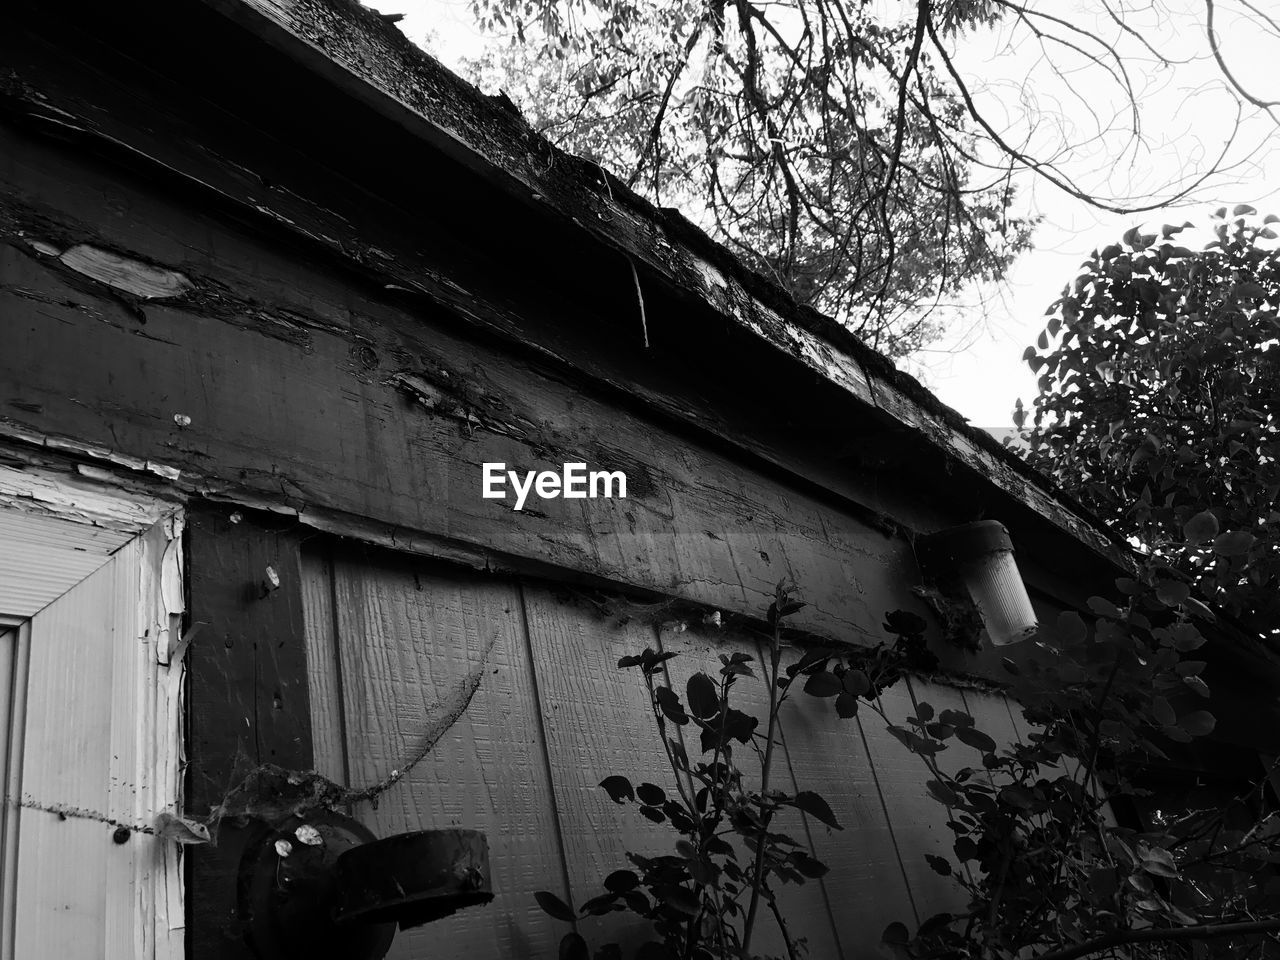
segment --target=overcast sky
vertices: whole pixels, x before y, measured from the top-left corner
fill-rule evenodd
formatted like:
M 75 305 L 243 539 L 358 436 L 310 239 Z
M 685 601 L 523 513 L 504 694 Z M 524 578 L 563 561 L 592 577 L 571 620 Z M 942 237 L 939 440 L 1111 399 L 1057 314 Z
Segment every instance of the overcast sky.
M 1112 9 L 1130 8 L 1142 38 L 1183 63 L 1163 68 L 1131 38 L 1095 14 L 1104 9 L 1099 0 L 1055 0 L 1037 7 L 1120 43 L 1140 107 L 1145 138 L 1136 149 L 1118 128 L 1094 140 L 1098 116 L 1125 125 L 1123 94 L 1098 68 L 1084 65 L 1059 77 L 1034 41 L 1013 46 L 1010 32 L 986 31 L 962 39 L 956 61 L 974 87 L 987 91 L 978 100 L 1005 131 L 1021 130 L 1024 116 L 1035 115 L 1042 121 L 1029 135 L 1046 145 L 1064 135 L 1095 142 L 1075 151 L 1064 167 L 1083 184 L 1110 198 L 1166 196 L 1199 172 L 1220 151 L 1234 124 L 1235 110 L 1224 93 L 1204 39 L 1204 0 L 1112 1 Z M 1026 172 L 1018 178 L 1020 213 L 1035 212 L 1045 219 L 1034 238 L 1036 249 L 1018 260 L 1004 285 L 974 292 L 973 320 L 901 365 L 978 426 L 1007 427 L 1017 397 L 1029 406 L 1036 393 L 1035 381 L 1020 356 L 1043 328 L 1044 312 L 1092 249 L 1116 241 L 1132 224 L 1195 221 L 1217 206 L 1251 203 L 1262 212 L 1280 212 L 1280 139 L 1280 128 L 1258 110 L 1238 132 L 1231 173 L 1196 191 L 1175 210 L 1123 215 L 1099 210 Z M 466 0 L 368 0 L 367 4 L 385 13 L 406 13 L 399 26 L 411 40 L 427 47 L 449 66 L 482 50 L 484 40 L 473 27 Z M 1280 100 L 1280 39 L 1239 16 L 1239 0 L 1218 0 L 1217 28 L 1230 68 L 1255 97 Z M 1068 68 L 1074 66 L 1058 46 L 1053 62 Z M 1019 112 L 1025 102 L 1032 114 Z

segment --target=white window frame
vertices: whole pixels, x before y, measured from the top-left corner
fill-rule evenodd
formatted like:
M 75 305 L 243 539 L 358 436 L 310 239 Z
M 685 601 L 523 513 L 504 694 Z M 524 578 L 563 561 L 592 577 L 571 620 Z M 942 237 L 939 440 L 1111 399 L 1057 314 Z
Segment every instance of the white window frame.
M 151 829 L 159 813 L 182 814 L 184 645 L 180 638 L 184 597 L 182 558 L 183 512 L 180 503 L 117 488 L 65 472 L 32 468 L 21 470 L 0 466 L 0 511 L 20 510 L 28 516 L 89 525 L 118 533 L 126 543 L 141 542 L 137 601 L 141 636 L 123 639 L 140 644 L 138 682 L 113 692 L 114 697 L 129 698 L 141 730 L 135 783 L 146 786 L 141 822 L 129 826 Z M 180 845 L 145 833 L 131 847 L 137 850 L 133 890 L 121 890 L 114 905 L 108 889 L 108 908 L 132 917 L 133 941 L 116 960 L 182 960 L 185 953 L 185 909 Z M 12 732 L 11 741 L 0 747 L 0 783 L 4 791 L 4 843 L 0 845 L 0 960 L 14 960 L 14 915 L 17 902 L 15 841 L 23 809 L 20 782 L 26 672 L 23 657 L 30 652 L 30 611 L 5 610 L 0 601 L 0 638 L 16 628 L 17 640 L 0 654 L 0 677 L 19 677 L 23 681 L 0 693 L 0 733 Z M 68 570 L 56 584 L 60 596 L 87 576 Z M 97 570 L 112 560 L 114 552 L 103 554 Z

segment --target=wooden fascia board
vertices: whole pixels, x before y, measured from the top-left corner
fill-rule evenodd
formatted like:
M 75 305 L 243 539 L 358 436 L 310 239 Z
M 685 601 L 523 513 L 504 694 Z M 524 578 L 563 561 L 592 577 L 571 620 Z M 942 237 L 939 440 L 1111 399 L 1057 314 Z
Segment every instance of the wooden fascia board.
M 664 229 L 654 211 L 599 169 L 594 179 L 585 174 L 589 162 L 563 154 L 531 129 L 519 115 L 488 102 L 488 98 L 438 64 L 372 11 L 341 0 L 200 0 L 245 27 L 262 40 L 505 191 L 516 200 L 575 226 L 632 261 L 649 280 L 657 280 L 680 295 L 693 297 L 840 388 L 860 404 L 883 411 L 979 477 L 1046 519 L 1120 570 L 1133 569 L 1131 554 L 1071 505 L 974 438 L 954 428 L 939 412 L 927 409 L 894 384 L 870 371 L 859 358 L 767 303 L 733 274 Z

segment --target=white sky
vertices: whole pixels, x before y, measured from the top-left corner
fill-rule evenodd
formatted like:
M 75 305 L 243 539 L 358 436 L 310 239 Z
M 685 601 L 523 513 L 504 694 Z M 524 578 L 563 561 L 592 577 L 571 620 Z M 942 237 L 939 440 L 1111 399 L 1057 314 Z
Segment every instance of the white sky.
M 1115 242 L 1132 224 L 1195 221 L 1217 206 L 1251 203 L 1264 213 L 1280 211 L 1280 127 L 1257 110 L 1242 126 L 1232 158 L 1239 166 L 1193 194 L 1177 209 L 1144 214 L 1118 214 L 1097 210 L 1028 172 L 1018 176 L 1020 213 L 1035 212 L 1045 219 L 1034 235 L 1035 250 L 1021 257 L 1002 286 L 974 293 L 986 303 L 985 311 L 974 308 L 974 321 L 901 364 L 977 426 L 1007 428 L 1016 397 L 1029 406 L 1036 393 L 1035 379 L 1020 358 L 1043 328 L 1044 312 L 1092 249 Z M 1111 0 L 1112 7 L 1129 9 L 1145 40 L 1184 63 L 1164 69 L 1113 24 L 1089 13 L 1103 9 L 1099 0 L 1055 0 L 1029 5 L 1119 41 L 1139 103 L 1145 138 L 1144 147 L 1129 151 L 1115 131 L 1076 151 L 1063 168 L 1083 185 L 1115 197 L 1175 193 L 1158 188 L 1193 178 L 1222 148 L 1236 117 L 1208 54 L 1203 32 L 1204 0 Z M 1057 77 L 1032 41 L 1011 50 L 1007 31 L 964 37 L 955 56 L 959 68 L 974 89 L 985 88 L 978 105 L 1009 134 L 1022 130 L 1035 143 L 1047 144 L 1067 131 L 1087 139 L 1099 129 L 1095 116 L 1108 117 L 1124 108 L 1123 98 L 1095 65 Z M 484 42 L 472 24 L 467 0 L 364 0 L 382 12 L 407 14 L 398 25 L 412 41 L 426 45 L 451 68 L 461 57 L 478 55 Z M 1280 39 L 1238 16 L 1240 0 L 1217 0 L 1217 31 L 1229 66 L 1246 88 L 1259 98 L 1280 100 Z M 1025 130 L 1015 106 L 1021 101 L 1034 101 L 1035 115 L 1052 121 Z M 1273 0 L 1253 0 L 1255 6 L 1280 18 Z M 1062 46 L 1049 50 L 1057 64 L 1071 66 Z

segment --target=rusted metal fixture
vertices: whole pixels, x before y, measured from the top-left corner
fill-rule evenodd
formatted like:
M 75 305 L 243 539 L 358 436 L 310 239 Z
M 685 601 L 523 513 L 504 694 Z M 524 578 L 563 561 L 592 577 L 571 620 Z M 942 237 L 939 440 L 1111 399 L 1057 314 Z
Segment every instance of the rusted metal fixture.
M 337 861 L 338 885 L 344 899 L 337 908 L 338 921 L 397 922 L 401 930 L 431 922 L 465 907 L 487 903 L 493 899 L 489 875 L 487 839 L 480 831 L 456 829 L 400 834 L 360 846 L 343 854 Z
M 390 948 L 397 926 L 402 930 L 445 917 L 465 907 L 483 904 L 493 900 L 486 837 L 475 830 L 430 830 L 397 835 L 379 840 L 357 820 L 329 811 L 305 818 L 293 817 L 273 826 L 257 821 L 240 864 L 238 908 L 246 940 L 258 960 L 313 960 L 318 956 L 340 956 L 347 960 L 381 960 Z
M 1013 543 L 1006 528 L 996 520 L 983 520 L 947 529 L 924 538 L 920 553 L 922 563 L 929 574 L 940 579 L 955 578 L 962 581 L 978 609 L 992 643 L 1000 647 L 1033 637 L 1038 628 L 1037 618 L 1015 561 Z

